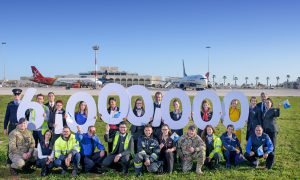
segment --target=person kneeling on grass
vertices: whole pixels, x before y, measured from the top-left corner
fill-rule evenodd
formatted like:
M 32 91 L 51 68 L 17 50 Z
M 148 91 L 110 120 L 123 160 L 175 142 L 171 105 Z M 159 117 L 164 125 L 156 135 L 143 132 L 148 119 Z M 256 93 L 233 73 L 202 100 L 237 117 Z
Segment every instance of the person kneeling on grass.
M 138 140 L 137 154 L 135 155 L 134 162 L 136 176 L 141 176 L 142 174 L 143 162 L 149 172 L 155 172 L 162 173 L 163 171 L 163 162 L 158 160 L 159 158 L 160 153 L 160 149 L 158 141 L 154 139 L 152 134 L 153 130 L 151 125 L 146 125 L 144 129 L 144 136 L 140 137 Z
M 269 136 L 265 133 L 263 133 L 263 129 L 262 126 L 258 125 L 257 125 L 255 129 L 255 135 L 250 136 L 247 143 L 246 148 L 245 158 L 250 162 L 251 162 L 253 166 L 257 168 L 259 165 L 259 159 L 258 161 L 257 157 L 259 158 L 264 157 L 262 158 L 266 159 L 266 167 L 267 169 L 271 169 L 273 165 L 274 161 L 274 148 L 271 140 Z
M 213 127 L 211 125 L 207 125 L 204 130 L 202 134 L 202 138 L 206 145 L 206 159 L 204 163 L 207 167 L 211 169 L 215 169 L 219 168 L 219 164 L 222 159 L 223 161 L 223 156 L 221 148 L 222 148 L 222 142 L 220 138 L 216 135 L 215 136 L 215 131 Z
M 127 176 L 130 162 L 131 156 L 134 152 L 134 141 L 130 133 L 127 133 L 127 127 L 125 122 L 121 122 L 119 125 L 119 131 L 117 131 L 114 137 L 115 138 L 110 138 L 109 133 L 110 127 L 108 124 L 106 127 L 106 131 L 105 138 L 107 142 L 113 142 L 112 151 L 103 161 L 103 165 L 105 168 L 112 167 L 112 165 L 119 165 L 119 163 L 122 167 L 122 173 Z
M 71 132 L 69 127 L 65 127 L 64 126 L 62 135 L 55 141 L 55 159 L 54 163 L 56 167 L 61 167 L 62 169 L 61 174 L 65 175 L 68 168 L 72 163 L 73 167 L 72 176 L 77 176 L 79 168 L 80 160 L 80 149 L 78 141 L 75 139 L 75 135 L 70 133 Z
M 237 137 L 233 132 L 234 132 L 234 126 L 230 124 L 230 125 L 227 126 L 227 132 L 223 133 L 220 139 L 222 140 L 223 147 L 222 152 L 223 150 L 223 154 L 226 160 L 226 168 L 230 168 L 232 163 L 236 166 L 236 165 L 244 161 L 244 158 L 242 154 L 242 149 L 240 145 L 239 139 Z
M 201 138 L 197 135 L 196 128 L 194 125 L 190 125 L 192 126 L 189 126 L 187 134 L 181 136 L 179 140 L 178 141 L 177 147 L 177 151 L 182 163 L 182 168 L 183 172 L 187 172 L 191 170 L 193 165 L 193 160 L 197 160 L 196 173 L 198 174 L 202 174 L 202 170 L 201 169 L 204 163 L 205 157 L 205 151 L 206 147 L 205 144 Z
M 88 127 L 88 131 L 87 133 L 83 133 L 81 128 L 77 125 L 77 133 L 75 133 L 75 137 L 78 142 L 79 142 L 80 146 L 80 152 L 83 165 L 83 168 L 85 172 L 95 172 L 102 173 L 103 171 L 101 167 L 103 161 L 106 156 L 106 152 L 104 146 L 96 134 L 96 130 L 95 126 L 90 126 Z M 96 146 L 100 152 L 95 152 Z
M 11 175 L 16 175 L 18 174 L 17 170 L 21 170 L 22 169 L 26 171 L 30 170 L 31 165 L 35 162 L 36 157 L 34 156 L 36 155 L 35 150 L 35 142 L 31 132 L 27 128 L 27 122 L 25 118 L 20 118 L 17 126 L 15 130 L 12 131 L 9 135 L 9 157 L 12 163 L 10 169 Z
M 49 174 L 50 170 L 51 169 L 53 168 L 54 152 L 53 148 L 53 144 L 51 140 L 53 135 L 52 134 L 51 130 L 46 130 L 45 135 L 44 133 L 44 138 L 39 142 L 37 147 L 38 151 L 38 158 L 36 164 L 38 168 L 39 166 L 42 170 L 41 171 L 41 176 L 45 176 Z

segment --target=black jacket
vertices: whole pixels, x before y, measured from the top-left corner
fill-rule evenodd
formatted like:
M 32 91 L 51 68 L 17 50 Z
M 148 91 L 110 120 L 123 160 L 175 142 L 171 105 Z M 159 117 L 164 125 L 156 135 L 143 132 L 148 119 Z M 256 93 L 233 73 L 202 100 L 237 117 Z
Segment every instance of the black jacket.
M 270 109 L 265 111 L 262 116 L 262 120 L 264 132 L 278 132 L 278 127 L 276 121 L 276 117 L 279 117 L 280 115 L 280 109 L 278 108 L 270 108 Z

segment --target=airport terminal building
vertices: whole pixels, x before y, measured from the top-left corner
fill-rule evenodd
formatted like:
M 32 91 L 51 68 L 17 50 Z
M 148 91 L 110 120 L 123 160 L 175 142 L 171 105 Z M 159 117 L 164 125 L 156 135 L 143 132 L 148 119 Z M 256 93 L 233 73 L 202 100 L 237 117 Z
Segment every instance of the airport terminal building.
M 117 83 L 122 85 L 125 87 L 129 87 L 133 85 L 141 85 L 149 87 L 160 87 L 163 85 L 162 81 L 162 77 L 160 76 L 140 75 L 136 73 L 131 73 L 124 71 L 120 71 L 118 67 L 113 67 L 101 66 L 99 70 L 98 72 L 97 70 L 97 78 L 101 78 L 105 77 L 111 82 Z M 90 72 L 79 73 L 80 78 L 81 77 L 94 77 L 95 75 L 95 71 L 88 71 Z

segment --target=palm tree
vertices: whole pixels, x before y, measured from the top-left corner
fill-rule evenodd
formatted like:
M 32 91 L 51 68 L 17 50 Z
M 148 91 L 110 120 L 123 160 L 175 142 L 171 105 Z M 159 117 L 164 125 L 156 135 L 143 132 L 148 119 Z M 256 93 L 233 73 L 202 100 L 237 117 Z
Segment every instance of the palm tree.
M 278 76 L 276 77 L 277 83 L 277 88 L 279 84 L 279 80 L 281 78 Z
M 215 85 L 214 80 L 216 77 L 216 75 L 212 75 L 213 83 L 213 85 Z
M 236 82 L 238 79 L 239 78 L 235 76 L 234 78 L 235 84 L 235 86 L 237 86 Z
M 227 76 L 223 76 L 224 84 L 225 87 L 225 81 L 227 78 Z
M 247 85 L 248 77 L 245 77 L 246 84 L 244 85 Z
M 267 89 L 269 85 L 269 81 L 270 77 L 268 77 L 266 78 L 267 82 Z
M 258 76 L 255 78 L 256 82 L 256 87 L 258 84 L 259 76 L 258 78 Z

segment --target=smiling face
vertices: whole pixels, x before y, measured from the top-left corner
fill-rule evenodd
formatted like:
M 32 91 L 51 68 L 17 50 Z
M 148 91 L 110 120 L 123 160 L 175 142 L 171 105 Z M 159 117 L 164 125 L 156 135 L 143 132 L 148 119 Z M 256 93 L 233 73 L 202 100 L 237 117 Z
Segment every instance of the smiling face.
M 21 94 L 15 94 L 14 96 L 14 100 L 19 101 L 20 101 L 21 97 Z
M 210 104 L 207 102 L 205 102 L 205 104 L 204 102 L 202 106 L 203 110 L 207 111 L 210 107 Z
M 71 133 L 69 128 L 64 128 L 63 131 L 63 137 L 68 138 L 69 137 Z
M 135 105 L 137 109 L 141 109 L 143 107 L 143 103 L 142 100 L 137 100 L 135 104 Z
M 188 132 L 187 133 L 189 137 L 194 137 L 196 134 L 196 130 L 194 129 L 188 129 Z
M 234 100 L 231 101 L 231 107 L 235 109 L 236 107 L 237 109 L 238 101 L 234 99 Z
M 51 138 L 52 137 L 51 132 L 47 131 L 44 136 L 45 136 L 45 141 L 48 142 L 49 142 L 49 141 Z
M 144 133 L 146 137 L 150 137 L 153 131 L 151 127 L 145 127 L 144 132 Z
M 119 127 L 119 132 L 122 134 L 126 134 L 127 128 L 128 127 L 124 124 L 121 124 Z
M 170 131 L 168 127 L 169 126 L 162 126 L 162 130 L 161 128 L 163 136 L 168 136 L 169 135 L 169 131 Z
M 27 121 L 24 122 L 20 124 L 18 124 L 18 127 L 20 131 L 22 131 L 26 130 L 27 126 Z
M 39 104 L 43 104 L 44 102 L 44 96 L 37 96 L 37 99 L 36 99 Z
M 110 100 L 109 104 L 111 108 L 115 108 L 116 106 L 116 101 L 114 100 Z
M 234 128 L 229 126 L 227 129 L 227 134 L 230 135 L 234 132 Z
M 48 95 L 48 101 L 50 102 L 54 102 L 55 100 L 55 95 L 51 93 L 49 94 Z
M 272 107 L 272 103 L 268 98 L 266 101 L 265 99 L 265 104 L 268 109 Z
M 59 102 L 57 102 L 56 105 L 56 109 L 58 110 L 62 110 L 63 106 L 63 104 Z
M 207 127 L 207 129 L 206 130 L 208 135 L 212 135 L 213 133 L 213 129 L 211 127 Z
M 83 111 L 86 109 L 86 105 L 87 106 L 85 102 L 82 102 L 80 105 L 80 110 Z
M 251 98 L 250 103 L 250 104 L 252 107 L 256 106 L 257 101 L 256 98 Z
M 180 105 L 178 101 L 177 101 L 173 102 L 174 111 L 175 110 L 179 110 L 180 106 Z
M 255 132 L 256 136 L 260 137 L 261 136 L 262 136 L 263 131 L 262 127 L 258 126 L 255 128 Z
M 155 100 L 158 104 L 159 103 L 162 101 L 162 94 L 156 94 L 155 96 Z

